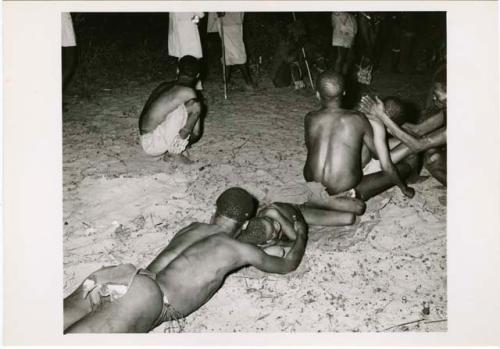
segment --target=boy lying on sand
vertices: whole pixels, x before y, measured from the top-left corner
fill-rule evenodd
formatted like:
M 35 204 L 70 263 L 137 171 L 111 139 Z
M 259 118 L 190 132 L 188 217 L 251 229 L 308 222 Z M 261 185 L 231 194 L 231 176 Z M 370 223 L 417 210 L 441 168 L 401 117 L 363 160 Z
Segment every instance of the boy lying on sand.
M 185 163 L 191 162 L 183 153 L 188 145 L 197 141 L 201 136 L 200 116 L 203 104 L 198 99 L 194 88 L 199 76 L 200 69 L 198 60 L 191 56 L 183 56 L 178 63 L 178 75 L 177 80 L 163 83 L 152 92 L 141 113 L 139 121 L 140 140 L 143 149 L 149 156 L 159 156 L 165 154 L 164 160 L 168 160 L 168 154 L 172 154 L 179 160 Z
M 386 129 L 379 120 L 368 120 L 366 116 L 357 111 L 340 108 L 342 98 L 344 94 L 344 80 L 341 75 L 330 71 L 320 74 L 317 85 L 321 108 L 316 111 L 308 113 L 305 118 L 305 140 L 307 151 L 307 157 L 303 172 L 308 188 L 307 206 L 323 209 L 322 216 L 323 224 L 316 220 L 317 225 L 338 225 L 345 222 L 353 222 L 356 215 L 363 214 L 366 206 L 364 200 L 393 186 L 397 185 L 406 196 L 413 197 L 415 191 L 406 185 L 404 178 L 408 177 L 412 169 L 412 164 L 404 162 L 394 165 L 391 159 L 386 137 Z M 368 163 L 372 156 L 379 159 L 383 172 L 363 177 L 363 166 Z M 369 197 L 362 197 L 357 191 L 366 193 Z M 367 150 L 362 150 L 365 145 Z
M 220 195 L 216 203 L 217 208 L 210 224 L 193 223 L 180 231 L 146 269 L 138 269 L 130 264 L 104 268 L 93 273 L 70 295 L 64 301 L 64 333 L 82 332 L 87 333 L 104 333 L 147 332 L 165 321 L 176 320 L 192 313 L 209 300 L 221 286 L 226 276 L 233 271 L 245 266 L 251 265 L 265 272 L 280 273 L 287 273 L 296 269 L 304 253 L 307 237 L 307 228 L 299 211 L 293 215 L 290 222 L 283 216 L 278 216 L 280 220 L 280 230 L 293 241 L 290 251 L 283 258 L 266 254 L 262 249 L 248 242 L 252 241 L 252 225 L 258 225 L 258 221 L 268 219 L 262 217 L 254 218 L 254 222 L 245 229 L 241 229 L 245 222 L 254 215 L 256 207 L 255 201 L 248 192 L 240 188 L 230 188 Z
M 446 103 L 447 99 L 446 80 L 446 71 L 444 68 L 436 77 L 433 86 L 434 103 L 438 109 L 437 112 L 429 117 L 424 121 L 405 131 L 387 115 L 387 111 L 382 102 L 377 97 L 374 99 L 368 96 L 363 97 L 361 101 L 361 110 L 367 114 L 382 121 L 392 135 L 402 141 L 402 144 L 395 148 L 392 153 L 396 159 L 404 158 L 410 154 L 414 154 L 425 151 L 425 166 L 434 177 L 443 184 L 446 185 L 446 151 L 445 146 L 447 141 L 446 132 Z

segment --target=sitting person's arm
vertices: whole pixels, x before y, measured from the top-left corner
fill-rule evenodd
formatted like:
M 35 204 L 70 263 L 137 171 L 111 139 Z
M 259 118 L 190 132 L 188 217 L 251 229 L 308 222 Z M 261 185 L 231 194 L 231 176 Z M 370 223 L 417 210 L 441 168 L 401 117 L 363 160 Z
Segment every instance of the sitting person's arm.
M 414 133 L 415 135 L 422 136 L 441 127 L 445 125 L 445 116 L 442 110 L 429 117 L 422 122 L 418 124 L 414 125 L 405 125 L 404 129 L 410 133 Z
M 268 255 L 258 247 L 244 243 L 239 243 L 240 253 L 247 263 L 265 272 L 285 274 L 294 270 L 298 267 L 303 256 L 305 250 L 307 238 L 307 227 L 304 221 L 296 221 L 293 224 L 293 228 L 296 238 L 289 252 L 283 257 L 277 257 Z M 291 231 L 285 231 L 286 236 L 291 235 Z M 288 230 L 289 228 L 282 227 L 283 230 Z
M 194 98 L 185 103 L 186 109 L 188 116 L 186 123 L 183 128 L 179 129 L 179 135 L 182 139 L 186 139 L 189 136 L 195 134 L 199 135 L 200 129 L 200 125 L 201 103 L 198 99 Z
M 384 125 L 380 121 L 372 120 L 368 123 L 370 123 L 373 130 L 373 134 L 367 129 L 364 138 L 364 142 L 371 151 L 376 153 L 382 169 L 391 179 L 394 184 L 397 185 L 405 196 L 412 198 L 415 193 L 413 189 L 409 187 L 401 177 L 396 167 L 392 162 L 387 142 L 387 134 Z
M 419 152 L 432 146 L 440 145 L 441 140 L 436 144 L 433 142 L 430 146 L 430 141 L 425 139 L 420 139 L 412 136 L 400 128 L 385 112 L 383 103 L 377 96 L 375 100 L 368 96 L 362 97 L 361 106 L 361 111 L 369 115 L 372 115 L 380 119 L 389 130 L 393 136 L 399 139 L 409 147 L 414 153 Z M 432 122 L 438 121 L 436 117 Z

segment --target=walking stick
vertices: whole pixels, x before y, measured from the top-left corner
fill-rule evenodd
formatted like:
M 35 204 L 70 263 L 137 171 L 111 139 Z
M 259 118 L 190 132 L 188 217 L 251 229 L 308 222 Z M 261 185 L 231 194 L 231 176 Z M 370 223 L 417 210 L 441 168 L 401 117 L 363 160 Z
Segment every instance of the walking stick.
M 314 91 L 315 88 L 312 77 L 308 62 L 305 51 L 304 47 L 302 45 L 301 49 L 302 53 L 305 63 L 308 74 L 309 79 L 311 86 L 311 87 Z M 292 17 L 293 15 L 294 22 L 296 22 L 296 17 L 295 12 L 292 12 Z
M 223 81 L 224 99 L 228 100 L 227 99 L 227 90 L 226 71 L 225 51 L 224 35 L 223 18 L 224 17 L 219 17 L 219 21 L 221 32 L 222 55 L 223 78 Z

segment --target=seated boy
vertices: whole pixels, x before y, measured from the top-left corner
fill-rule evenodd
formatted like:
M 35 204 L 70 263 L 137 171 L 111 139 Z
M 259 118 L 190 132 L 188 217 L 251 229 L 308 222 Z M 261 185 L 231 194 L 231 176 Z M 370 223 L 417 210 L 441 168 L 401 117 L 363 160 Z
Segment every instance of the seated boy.
M 66 333 L 77 332 L 101 332 L 106 333 L 147 332 L 165 321 L 178 319 L 189 315 L 209 300 L 220 287 L 228 274 L 244 266 L 251 265 L 265 272 L 280 273 L 287 273 L 296 269 L 303 255 L 307 238 L 307 228 L 302 217 L 298 215 L 294 215 L 292 225 L 283 225 L 283 233 L 295 239 L 289 252 L 283 258 L 268 255 L 260 248 L 248 243 L 239 241 L 238 237 L 251 233 L 251 229 L 241 229 L 247 220 L 254 215 L 256 206 L 253 198 L 241 188 L 230 188 L 218 197 L 216 204 L 217 208 L 210 224 L 193 223 L 180 231 L 167 246 L 149 265 L 146 270 L 137 269 L 131 265 L 126 265 L 104 268 L 92 274 L 69 296 L 64 301 L 64 328 Z
M 321 102 L 321 108 L 306 115 L 305 120 L 305 140 L 307 151 L 307 157 L 304 169 L 304 177 L 308 184 L 310 194 L 307 202 L 308 206 L 319 207 L 327 210 L 338 216 L 340 210 L 355 215 L 363 214 L 365 209 L 365 203 L 355 196 L 357 186 L 363 183 L 363 190 L 379 189 L 380 184 L 384 190 L 396 184 L 406 196 L 413 197 L 415 191 L 406 185 L 403 178 L 408 176 L 412 168 L 405 162 L 395 165 L 391 160 L 386 137 L 386 131 L 382 123 L 378 121 L 370 121 L 359 111 L 341 109 L 341 101 L 344 94 L 344 80 L 340 74 L 328 71 L 321 74 L 317 84 L 319 98 Z M 363 162 L 368 162 L 370 153 L 379 160 L 383 173 L 377 177 L 384 178 L 383 182 L 372 180 L 374 176 L 363 178 Z M 363 146 L 367 147 L 368 151 L 364 155 Z
M 391 153 L 393 160 L 403 158 L 410 154 L 414 154 L 425 151 L 424 159 L 426 167 L 429 171 L 437 180 L 446 185 L 446 150 L 445 146 L 447 141 L 446 132 L 446 103 L 447 99 L 446 84 L 446 70 L 442 70 L 437 76 L 433 86 L 434 102 L 438 110 L 424 121 L 405 131 L 398 126 L 389 116 L 386 109 L 378 97 L 374 99 L 367 96 L 363 97 L 361 103 L 361 110 L 372 117 L 377 118 L 384 123 L 390 133 L 400 140 L 402 144 L 396 147 Z
M 198 60 L 191 56 L 183 56 L 178 63 L 178 75 L 177 80 L 163 83 L 152 92 L 141 113 L 139 121 L 140 140 L 143 150 L 150 156 L 166 155 L 164 159 L 167 160 L 167 155 L 172 154 L 183 162 L 187 163 L 191 162 L 183 153 L 188 145 L 197 141 L 201 136 L 200 116 L 202 107 L 194 88 L 199 76 L 200 69 Z

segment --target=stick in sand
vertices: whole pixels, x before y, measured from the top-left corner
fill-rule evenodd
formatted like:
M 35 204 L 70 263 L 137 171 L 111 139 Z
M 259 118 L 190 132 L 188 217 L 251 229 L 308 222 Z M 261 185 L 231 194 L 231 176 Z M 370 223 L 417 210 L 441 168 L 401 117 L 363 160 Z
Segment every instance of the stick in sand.
M 224 99 L 227 99 L 227 90 L 226 71 L 225 52 L 224 32 L 223 23 L 223 17 L 219 17 L 219 22 L 221 30 L 221 37 L 222 55 L 223 79 Z
M 305 62 L 308 75 L 311 86 L 311 87 L 314 91 L 315 88 L 310 70 L 304 47 L 302 45 L 301 49 L 303 57 Z M 292 17 L 293 15 L 294 22 L 296 22 L 296 17 L 295 12 L 292 12 Z

